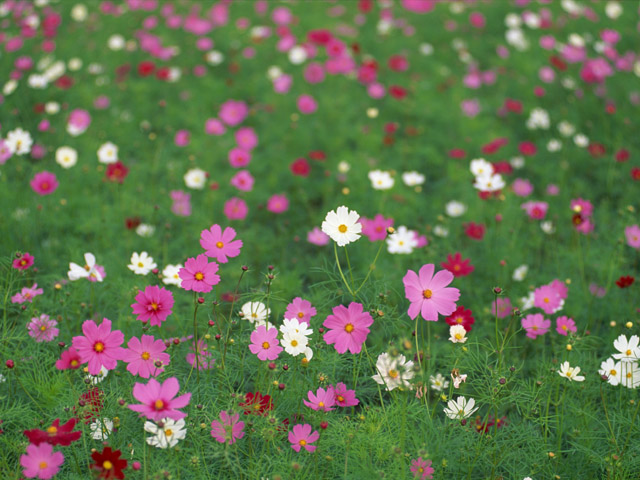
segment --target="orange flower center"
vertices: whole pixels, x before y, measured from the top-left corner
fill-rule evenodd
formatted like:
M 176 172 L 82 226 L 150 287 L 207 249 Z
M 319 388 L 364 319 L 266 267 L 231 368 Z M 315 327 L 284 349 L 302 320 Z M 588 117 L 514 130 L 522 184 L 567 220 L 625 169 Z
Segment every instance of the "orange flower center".
M 173 433 L 171 429 L 166 429 L 164 432 L 167 437 L 171 436 Z
M 157 410 L 161 410 L 163 409 L 165 405 L 163 401 L 159 399 L 157 400 L 156 400 L 154 404 L 154 408 Z
M 625 353 L 626 353 L 627 356 L 630 356 L 632 352 L 629 348 Z
M 298 344 L 297 339 L 296 341 L 295 339 L 291 341 L 291 345 L 292 347 L 296 347 Z
M 550 301 L 551 300 L 547 297 L 546 296 L 543 300 L 545 303 L 549 303 Z
M 610 374 L 613 376 L 616 376 L 617 375 L 617 371 L 615 369 L 611 369 L 613 370 L 610 370 Z
M 430 299 L 432 296 L 432 291 L 429 289 L 427 289 L 423 291 L 423 297 L 426 299 Z
M 397 370 L 393 369 L 390 369 L 388 373 L 389 377 L 394 379 L 398 377 L 399 373 Z
M 344 330 L 348 333 L 350 333 L 354 330 L 354 326 L 350 323 L 349 323 L 345 326 Z
M 144 360 L 149 360 L 150 356 L 150 353 L 145 351 L 145 352 L 142 353 L 141 358 Z
M 223 242 L 220 241 L 216 243 L 216 247 L 220 249 L 223 248 L 224 245 Z
M 322 401 L 318 403 L 319 408 L 320 407 L 324 407 L 325 403 L 324 405 L 324 401 L 323 403 Z
M 458 324 L 462 324 L 464 320 L 463 317 L 458 317 L 457 316 L 456 321 Z
M 75 360 L 71 360 L 70 365 L 74 367 L 76 367 L 78 365 L 78 361 L 74 359 Z
M 54 436 L 57 432 L 58 431 L 57 427 L 53 426 L 51 426 L 47 428 L 47 433 L 52 436 Z
M 98 352 L 102 352 L 104 349 L 104 344 L 101 342 L 96 342 L 94 345 L 94 351 L 100 353 Z
M 299 445 L 304 446 L 307 444 L 306 440 L 303 439 L 299 441 Z
M 344 402 L 345 400 L 343 396 L 342 395 L 338 395 L 337 400 L 340 402 Z
M 341 224 L 338 228 L 338 231 L 341 233 L 346 233 L 347 231 L 347 226 L 345 224 Z
M 298 318 L 302 318 L 304 317 L 304 313 L 302 312 L 300 312 L 297 314 Z
M 39 464 L 39 468 L 42 469 L 48 468 L 46 467 L 48 466 L 47 462 L 43 461 L 42 460 Z
M 23 259 L 20 261 L 20 265 L 24 266 L 25 265 L 27 264 L 27 260 Z
M 195 277 L 196 280 L 201 281 L 204 279 L 204 276 L 202 272 L 197 272 L 194 277 Z
M 153 302 L 152 302 L 150 306 L 151 306 L 152 310 L 157 311 L 159 309 L 159 305 L 157 303 Z
M 113 467 L 113 463 L 108 460 L 107 460 L 103 462 L 103 469 L 106 470 L 111 470 Z
M 269 342 L 264 341 L 262 345 L 263 349 L 268 349 L 270 346 Z
M 44 332 L 45 330 L 46 332 L 47 327 L 46 325 L 42 325 L 40 328 L 40 330 Z

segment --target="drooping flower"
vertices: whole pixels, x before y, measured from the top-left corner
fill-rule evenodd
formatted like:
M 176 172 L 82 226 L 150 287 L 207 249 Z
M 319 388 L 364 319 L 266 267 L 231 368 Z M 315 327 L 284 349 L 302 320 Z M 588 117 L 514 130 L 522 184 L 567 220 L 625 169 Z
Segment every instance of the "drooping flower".
M 85 265 L 81 266 L 70 261 L 68 276 L 69 280 L 75 281 L 81 278 L 94 279 L 99 282 L 103 281 L 103 276 L 96 262 L 95 256 L 92 253 L 88 252 L 84 254 Z
M 303 403 L 308 407 L 316 411 L 320 410 L 326 412 L 334 410 L 335 402 L 335 395 L 332 387 L 330 385 L 326 390 L 320 387 L 317 390 L 315 394 L 310 390 L 308 393 L 308 397 L 309 401 L 303 399 Z
M 292 448 L 298 453 L 302 447 L 303 448 L 310 452 L 314 452 L 318 446 L 310 445 L 317 440 L 320 436 L 317 431 L 312 431 L 311 425 L 307 424 L 298 424 L 293 426 L 293 430 L 289 432 L 288 437 Z
M 93 320 L 87 320 L 83 322 L 82 329 L 84 336 L 77 336 L 73 337 L 72 344 L 77 351 L 83 363 L 88 362 L 88 370 L 91 375 L 97 375 L 103 366 L 108 370 L 116 369 L 117 361 L 121 359 L 125 350 L 119 346 L 124 342 L 124 335 L 120 330 L 111 331 L 111 321 L 105 317 L 99 327 Z
M 206 255 L 211 258 L 215 258 L 218 263 L 227 263 L 229 258 L 237 257 L 240 253 L 243 244 L 242 240 L 236 239 L 236 231 L 230 227 L 226 227 L 223 232 L 219 224 L 215 224 L 208 230 L 201 231 L 200 244 L 205 251 Z
M 191 397 L 191 393 L 186 393 L 176 397 L 180 387 L 177 378 L 171 376 L 161 384 L 152 377 L 147 384 L 135 383 L 133 390 L 133 395 L 141 404 L 136 404 L 128 405 L 128 408 L 139 413 L 151 420 L 157 421 L 167 417 L 175 420 L 179 420 L 187 416 L 187 414 L 177 409 L 185 407 L 188 404 Z
M 460 277 L 468 275 L 474 271 L 475 267 L 470 264 L 470 259 L 462 259 L 460 252 L 456 252 L 455 255 L 447 254 L 447 262 L 442 262 L 441 266 L 450 272 L 456 277 Z
M 187 431 L 185 427 L 185 420 L 183 419 L 176 421 L 170 418 L 164 418 L 156 423 L 146 421 L 144 425 L 144 430 L 154 436 L 145 438 L 148 444 L 157 448 L 165 449 L 174 447 L 179 441 L 185 438 Z
M 570 367 L 569 361 L 566 361 L 561 364 L 560 370 L 556 371 L 559 375 L 568 379 L 571 381 L 584 381 L 585 377 L 579 375 L 580 367 Z
M 136 302 L 131 305 L 133 314 L 137 315 L 137 319 L 145 323 L 148 321 L 151 326 L 160 326 L 172 312 L 174 301 L 172 293 L 164 288 L 161 287 L 148 285 L 144 291 L 139 291 L 135 298 Z
M 438 314 L 446 316 L 451 315 L 457 307 L 455 302 L 459 299 L 460 292 L 457 288 L 447 287 L 455 277 L 452 273 L 446 270 L 439 271 L 434 275 L 434 264 L 426 264 L 421 267 L 418 274 L 409 269 L 403 279 L 405 290 L 405 296 L 411 303 L 407 313 L 411 319 L 415 319 L 419 313 L 425 320 L 432 321 L 438 321 Z
M 233 413 L 229 414 L 228 412 L 223 410 L 219 415 L 221 421 L 214 420 L 211 424 L 212 429 L 211 432 L 212 437 L 221 443 L 227 443 L 230 445 L 236 442 L 236 440 L 243 438 L 245 433 L 243 430 L 245 425 L 243 421 L 239 421 L 239 413 Z
M 56 320 L 50 319 L 49 315 L 42 314 L 38 317 L 34 317 L 28 325 L 29 335 L 37 342 L 49 342 L 58 336 L 59 329 L 54 327 L 58 324 Z
M 155 377 L 164 371 L 163 365 L 169 365 L 170 359 L 169 354 L 164 353 L 167 348 L 163 340 L 157 339 L 150 335 L 142 335 L 141 339 L 134 337 L 130 338 L 127 345 L 128 348 L 124 349 L 121 360 L 127 363 L 127 371 L 133 375 L 138 375 L 143 378 Z M 158 361 L 162 366 L 157 366 Z
M 445 414 L 451 419 L 457 419 L 461 420 L 467 418 L 475 412 L 479 407 L 475 407 L 475 401 L 472 397 L 468 399 L 460 395 L 456 400 L 449 400 L 447 406 L 444 410 Z
M 20 464 L 23 468 L 22 474 L 28 478 L 37 478 L 42 480 L 46 480 L 50 479 L 58 473 L 60 467 L 64 462 L 64 455 L 60 452 L 53 452 L 53 445 L 44 442 L 37 445 L 33 444 L 27 445 L 26 454 L 21 455 L 20 460 Z
M 350 302 L 348 308 L 340 305 L 333 308 L 333 314 L 328 316 L 323 325 L 325 328 L 329 329 L 323 336 L 324 341 L 329 345 L 333 344 L 337 352 L 342 354 L 349 350 L 350 353 L 356 354 L 360 352 L 369 332 L 369 327 L 373 324 L 373 319 L 368 312 L 363 311 L 363 305 L 355 302 Z
M 399 387 L 406 387 L 411 388 L 410 380 L 414 377 L 413 365 L 413 361 L 406 361 L 405 355 L 400 355 L 393 357 L 386 352 L 379 355 L 377 359 L 376 366 L 377 374 L 371 377 L 379 384 L 385 385 L 386 390 L 390 391 Z
M 34 429 L 30 430 L 26 430 L 23 432 L 31 444 L 37 445 L 44 442 L 53 445 L 67 446 L 80 439 L 82 432 L 80 431 L 73 431 L 77 422 L 77 418 L 72 418 L 62 425 L 60 425 L 60 419 L 54 420 L 52 424 L 45 430 Z
M 91 470 L 99 471 L 98 478 L 109 479 L 116 479 L 121 480 L 125 478 L 123 471 L 127 466 L 128 462 L 124 459 L 121 459 L 121 450 L 112 450 L 110 446 L 105 446 L 101 452 L 96 451 L 91 454 L 91 457 L 95 463 L 90 465 Z
M 291 319 L 295 318 L 300 322 L 310 324 L 311 318 L 316 315 L 317 311 L 312 305 L 309 301 L 305 300 L 300 297 L 295 297 L 287 307 L 284 315 L 285 319 Z
M 251 334 L 250 338 L 252 343 L 248 346 L 251 352 L 257 355 L 260 360 L 276 360 L 283 349 L 279 344 L 277 337 L 278 331 L 275 327 L 268 330 L 264 325 L 259 325 Z
M 565 316 L 561 316 L 556 319 L 556 330 L 559 334 L 567 336 L 569 332 L 577 333 L 577 328 L 574 320 Z
M 245 395 L 245 398 L 244 402 L 240 402 L 238 406 L 243 407 L 245 415 L 253 414 L 258 415 L 266 415 L 269 411 L 273 409 L 272 398 L 268 395 L 263 395 L 259 392 L 254 393 L 250 392 Z
M 526 336 L 530 338 L 534 339 L 538 336 L 544 335 L 549 329 L 551 325 L 551 320 L 544 318 L 542 314 L 536 313 L 538 314 L 530 314 L 523 318 L 522 318 L 521 322 L 522 326 L 527 332 Z
M 410 469 L 413 474 L 414 478 L 419 478 L 420 480 L 431 479 L 433 478 L 433 473 L 436 471 L 431 467 L 432 463 L 431 459 L 423 460 L 421 456 L 416 459 L 412 460 Z
M 335 399 L 335 405 L 343 407 L 355 406 L 359 404 L 359 401 L 356 397 L 355 390 L 348 389 L 344 383 L 340 382 L 335 386 L 333 387 L 333 391 Z
M 344 246 L 359 239 L 362 228 L 362 224 L 358 222 L 359 216 L 356 211 L 351 211 L 345 206 L 340 206 L 334 211 L 328 212 L 321 226 L 323 232 L 328 235 L 336 242 L 338 246 Z
M 189 258 L 185 263 L 185 267 L 179 271 L 179 275 L 182 280 L 181 287 L 186 290 L 205 293 L 210 292 L 214 286 L 220 282 L 220 276 L 216 274 L 219 268 L 218 264 L 214 262 L 209 263 L 206 254 L 200 254 L 195 258 Z

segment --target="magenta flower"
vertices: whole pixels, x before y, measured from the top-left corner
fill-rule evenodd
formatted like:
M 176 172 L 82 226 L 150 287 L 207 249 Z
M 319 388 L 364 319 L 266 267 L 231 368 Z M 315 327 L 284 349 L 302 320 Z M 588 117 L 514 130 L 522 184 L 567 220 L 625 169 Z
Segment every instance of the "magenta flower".
M 497 318 L 503 318 L 507 317 L 511 314 L 512 310 L 512 303 L 508 297 L 498 297 L 496 302 L 492 302 L 491 313 L 492 315 L 496 315 L 496 303 L 497 305 Z
M 298 424 L 293 427 L 292 431 L 288 435 L 288 439 L 291 443 L 291 447 L 298 453 L 302 447 L 303 448 L 310 452 L 314 452 L 318 446 L 310 445 L 317 440 L 320 436 L 317 431 L 312 431 L 311 425 L 307 424 Z
M 368 239 L 372 242 L 380 240 L 384 240 L 387 236 L 387 228 L 393 226 L 394 220 L 391 218 L 385 219 L 381 214 L 377 214 L 373 219 L 368 219 L 361 216 L 360 221 L 362 225 L 362 234 L 368 237 Z
M 282 213 L 288 210 L 289 205 L 289 201 L 284 194 L 274 194 L 268 199 L 266 209 L 271 212 L 277 214 Z
M 14 259 L 12 264 L 13 268 L 20 270 L 26 270 L 31 267 L 34 263 L 34 257 L 27 252 L 25 252 L 19 257 Z
M 565 316 L 561 316 L 556 319 L 556 330 L 559 334 L 567 336 L 569 332 L 577 333 L 577 329 L 576 325 L 573 319 Z
M 128 408 L 139 413 L 151 420 L 157 421 L 163 418 L 170 418 L 174 420 L 179 420 L 187 416 L 187 414 L 178 410 L 188 405 L 192 393 L 188 393 L 175 397 L 179 390 L 179 383 L 176 377 L 170 377 L 161 384 L 152 377 L 147 384 L 135 383 L 133 390 L 133 396 L 142 404 L 137 404 L 129 405 Z
M 60 358 L 56 361 L 55 365 L 57 369 L 61 370 L 74 369 L 78 369 L 82 363 L 81 359 L 76 349 L 72 347 L 67 350 L 63 351 Z
M 192 212 L 192 209 L 190 201 L 191 196 L 190 194 L 180 190 L 173 190 L 170 192 L 170 196 L 173 202 L 171 207 L 171 211 L 176 215 L 181 216 L 190 216 Z
M 309 114 L 314 113 L 317 109 L 318 105 L 316 101 L 312 96 L 308 95 L 300 95 L 297 100 L 297 105 L 300 112 L 304 114 Z
M 370 331 L 368 327 L 372 325 L 373 319 L 368 312 L 363 312 L 363 308 L 362 304 L 351 302 L 348 308 L 340 305 L 333 308 L 333 314 L 328 316 L 322 325 L 329 330 L 323 336 L 324 341 L 329 345 L 333 344 L 337 352 L 342 354 L 349 350 L 350 353 L 355 354 L 360 353 L 363 344 L 366 340 L 367 336 Z
M 64 455 L 60 452 L 53 452 L 53 445 L 44 442 L 37 445 L 33 444 L 27 445 L 26 454 L 21 455 L 20 459 L 20 463 L 23 468 L 23 475 L 28 478 L 36 478 L 44 480 L 50 479 L 58 473 L 60 467 L 64 462 Z
M 548 202 L 530 201 L 521 205 L 521 208 L 525 210 L 529 218 L 537 220 L 543 219 L 546 215 L 548 208 Z
M 241 191 L 251 191 L 253 188 L 255 180 L 248 170 L 240 170 L 230 179 L 230 184 L 236 188 Z
M 237 145 L 244 150 L 249 151 L 256 147 L 258 143 L 258 138 L 256 133 L 254 129 L 249 127 L 244 127 L 238 129 L 235 133 L 235 137 Z
M 223 122 L 229 126 L 235 126 L 243 122 L 249 112 L 247 104 L 242 101 L 229 100 L 220 107 L 219 117 Z
M 186 361 L 195 369 L 197 365 L 198 370 L 204 370 L 213 368 L 215 361 L 211 353 L 208 349 L 208 345 L 201 339 L 199 339 L 196 346 L 196 342 L 191 342 L 190 351 L 186 356 Z M 198 357 L 196 361 L 196 353 Z
M 241 439 L 245 433 L 243 430 L 245 425 L 243 421 L 239 421 L 239 414 L 235 413 L 230 414 L 226 411 L 221 411 L 219 416 L 222 421 L 221 422 L 216 420 L 211 423 L 212 428 L 211 433 L 212 437 L 222 444 L 226 442 L 230 445 L 236 442 L 236 440 Z
M 335 400 L 335 404 L 342 407 L 356 406 L 359 404 L 359 400 L 357 399 L 355 394 L 355 390 L 348 389 L 344 383 L 340 382 L 333 389 L 334 396 Z
M 42 196 L 51 194 L 58 188 L 59 184 L 57 180 L 56 175 L 52 173 L 47 171 L 36 173 L 30 183 L 32 190 Z
M 99 327 L 93 320 L 87 320 L 83 322 L 82 329 L 84 336 L 75 336 L 72 340 L 72 345 L 77 351 L 83 363 L 88 362 L 88 370 L 90 375 L 98 375 L 103 366 L 108 370 L 116 369 L 117 361 L 121 359 L 125 349 L 120 347 L 124 340 L 124 335 L 120 330 L 111 331 L 111 321 L 105 317 Z
M 230 220 L 244 220 L 248 213 L 248 209 L 247 205 L 245 201 L 241 199 L 236 197 L 232 197 L 226 202 L 225 202 L 223 210 L 225 216 Z
M 228 263 L 228 258 L 237 257 L 240 253 L 243 244 L 242 240 L 236 239 L 236 231 L 230 227 L 226 227 L 223 232 L 219 224 L 215 224 L 208 230 L 201 231 L 200 244 L 205 251 L 206 255 L 211 258 L 215 258 L 220 263 Z
M 593 213 L 593 206 L 591 202 L 587 200 L 580 198 L 575 199 L 571 200 L 570 205 L 571 210 L 576 213 L 586 218 L 590 217 Z
M 329 386 L 326 390 L 322 388 L 318 388 L 314 396 L 313 391 L 308 391 L 308 395 L 309 401 L 303 399 L 303 403 L 310 408 L 317 411 L 321 410 L 325 412 L 331 411 L 335 409 L 334 407 L 336 403 L 336 397 L 332 386 Z
M 550 314 L 557 310 L 561 305 L 562 299 L 555 288 L 550 285 L 545 285 L 538 288 L 534 291 L 534 306 L 542 309 L 545 313 Z
M 59 335 L 59 329 L 55 328 L 57 321 L 53 319 L 50 319 L 49 315 L 42 314 L 38 317 L 34 317 L 28 325 L 29 335 L 37 342 L 50 342 Z
M 409 269 L 403 279 L 405 290 L 405 296 L 411 303 L 407 313 L 411 319 L 415 319 L 419 313 L 425 320 L 432 321 L 438 321 L 438 314 L 445 316 L 451 315 L 457 307 L 455 302 L 459 299 L 460 292 L 457 288 L 447 287 L 454 278 L 453 274 L 447 270 L 441 270 L 434 275 L 434 264 L 425 264 L 420 269 L 418 274 Z
M 34 283 L 32 287 L 29 288 L 27 287 L 22 288 L 20 292 L 11 297 L 11 302 L 21 304 L 27 302 L 32 303 L 34 298 L 39 295 L 43 293 L 43 288 L 37 288 L 37 283 Z
M 139 291 L 135 299 L 137 303 L 131 305 L 133 314 L 137 315 L 137 319 L 145 323 L 149 320 L 150 326 L 160 326 L 172 312 L 174 301 L 172 293 L 164 288 L 156 286 L 147 286 L 144 291 Z
M 280 352 L 282 352 L 283 348 L 279 346 L 279 342 L 277 338 L 278 330 L 274 327 L 270 328 L 268 331 L 264 325 L 259 325 L 251 334 L 250 338 L 252 342 L 249 346 L 250 351 L 258 356 L 259 360 L 273 360 L 277 359 Z
M 158 361 L 161 365 L 168 365 L 170 361 L 170 354 L 164 353 L 167 347 L 162 339 L 155 340 L 152 335 L 142 335 L 141 339 L 134 337 L 130 338 L 121 359 L 128 364 L 127 369 L 133 376 L 138 375 L 143 378 L 155 377 L 164 371 L 163 366 L 158 367 L 156 364 Z
M 329 244 L 330 237 L 326 234 L 317 226 L 307 233 L 307 241 L 312 244 L 319 246 L 323 246 Z
M 625 228 L 625 234 L 627 245 L 631 247 L 636 249 L 640 249 L 640 227 L 636 224 Z
M 419 478 L 420 480 L 431 479 L 433 478 L 433 474 L 435 470 L 432 467 L 432 462 L 430 459 L 424 460 L 420 457 L 416 459 L 412 460 L 410 469 L 413 474 L 414 478 Z
M 534 188 L 530 181 L 526 179 L 516 178 L 511 186 L 515 195 L 522 197 L 527 197 L 533 192 Z
M 226 128 L 224 124 L 219 120 L 215 118 L 209 118 L 205 123 L 205 132 L 209 135 L 222 135 L 226 132 Z
M 251 160 L 251 153 L 247 151 L 240 148 L 235 148 L 230 150 L 228 154 L 228 158 L 230 165 L 234 168 L 238 168 L 247 166 Z
M 189 258 L 185 263 L 185 265 L 178 273 L 181 280 L 181 287 L 186 290 L 206 293 L 211 291 L 214 285 L 220 283 L 220 276 L 216 274 L 219 267 L 217 263 L 213 262 L 209 263 L 206 254 L 200 254 L 195 258 Z
M 283 318 L 290 319 L 296 318 L 300 323 L 305 323 L 310 324 L 311 317 L 315 316 L 317 312 L 316 308 L 314 308 L 310 302 L 301 298 L 302 297 L 295 297 L 292 301 L 287 307 Z
M 525 317 L 521 320 L 522 327 L 527 331 L 527 337 L 534 339 L 538 336 L 544 335 L 549 329 L 551 325 L 551 321 L 549 319 L 545 319 L 542 314 L 530 314 Z

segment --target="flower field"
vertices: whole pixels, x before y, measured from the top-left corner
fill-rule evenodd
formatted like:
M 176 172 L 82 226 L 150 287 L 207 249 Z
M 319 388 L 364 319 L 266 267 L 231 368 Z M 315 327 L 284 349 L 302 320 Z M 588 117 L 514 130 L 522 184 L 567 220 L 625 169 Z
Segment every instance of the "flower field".
M 640 479 L 640 281 L 640 141 L 637 134 L 640 109 L 640 6 L 637 1 L 537 0 L 452 1 L 416 0 L 281 1 L 277 0 L 0 0 L 0 479 L 9 479 L 518 479 Z

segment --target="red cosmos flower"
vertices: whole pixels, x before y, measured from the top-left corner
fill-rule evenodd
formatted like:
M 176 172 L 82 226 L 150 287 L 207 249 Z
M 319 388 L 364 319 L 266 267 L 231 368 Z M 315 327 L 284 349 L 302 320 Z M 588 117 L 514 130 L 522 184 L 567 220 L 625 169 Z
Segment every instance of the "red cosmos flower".
M 141 221 L 140 217 L 135 216 L 137 217 L 129 217 L 125 219 L 125 227 L 129 230 L 133 230 L 137 228 L 141 223 Z
M 597 143 L 594 142 L 589 144 L 588 149 L 589 153 L 593 156 L 592 157 L 596 158 L 600 157 L 604 155 L 606 151 L 604 145 Z
M 496 153 L 499 149 L 508 144 L 508 139 L 503 137 L 502 138 L 498 138 L 483 146 L 482 151 L 483 154 L 491 154 Z
M 519 101 L 507 98 L 504 103 L 504 107 L 507 111 L 518 114 L 521 114 L 523 109 L 522 107 L 522 103 Z
M 556 56 L 552 56 L 550 59 L 550 63 L 557 69 L 560 71 L 564 71 L 567 69 L 567 65 L 563 60 Z
M 460 252 L 456 252 L 456 254 L 452 256 L 451 254 L 447 254 L 447 262 L 442 262 L 441 266 L 452 273 L 455 277 L 459 277 L 468 275 L 473 272 L 475 267 L 472 265 L 470 265 L 470 259 L 463 260 Z
M 82 394 L 78 402 L 81 411 L 78 414 L 75 406 L 73 410 L 77 419 L 84 419 L 86 425 L 94 419 L 98 417 L 104 406 L 103 400 L 104 394 L 98 387 L 93 387 L 93 388 Z
M 329 30 L 323 29 L 319 29 L 317 30 L 313 30 L 308 32 L 307 37 L 308 41 L 315 44 L 320 45 L 325 45 L 333 38 L 332 34 Z
M 389 68 L 394 71 L 402 72 L 407 70 L 409 66 L 408 60 L 402 55 L 394 55 L 389 58 L 388 63 Z
M 390 95 L 394 98 L 400 100 L 404 99 L 407 95 L 407 90 L 403 87 L 396 85 L 391 85 L 388 90 Z
M 632 179 L 637 181 L 640 180 L 640 168 L 638 167 L 633 167 L 630 172 Z
M 620 163 L 625 162 L 630 159 L 630 154 L 628 150 L 624 149 L 620 149 L 615 155 L 615 160 Z
M 309 153 L 308 157 L 312 160 L 317 161 L 323 161 L 326 159 L 326 155 L 324 151 L 318 150 L 317 151 L 313 151 Z
M 358 8 L 361 13 L 365 14 L 369 12 L 373 8 L 374 2 L 373 0 L 359 0 L 358 4 Z
M 496 174 L 510 174 L 513 172 L 513 168 L 509 162 L 507 161 L 498 161 L 500 162 L 496 162 L 492 163 L 493 167 L 493 173 Z
M 120 450 L 113 451 L 110 446 L 105 446 L 101 453 L 97 452 L 92 453 L 91 457 L 95 463 L 90 465 L 91 469 L 100 471 L 98 478 L 111 479 L 117 479 L 121 480 L 125 478 L 123 471 L 127 466 L 127 460 L 120 458 L 121 454 Z
M 73 78 L 67 75 L 64 75 L 58 79 L 55 83 L 56 86 L 61 89 L 65 90 L 70 88 L 74 85 L 74 81 Z
M 466 154 L 465 150 L 461 149 L 453 149 L 448 152 L 449 157 L 452 158 L 465 158 Z
M 240 403 L 239 406 L 244 408 L 244 415 L 254 414 L 263 416 L 267 414 L 267 412 L 273 409 L 272 398 L 268 395 L 263 395 L 259 392 L 252 393 L 250 392 L 245 395 L 245 401 Z
M 138 64 L 138 74 L 143 77 L 145 77 L 151 75 L 155 70 L 155 65 L 153 62 L 149 61 L 143 61 Z
M 109 181 L 113 181 L 122 184 L 129 172 L 129 169 L 122 162 L 118 161 L 117 162 L 109 164 L 106 169 L 106 177 Z
M 304 158 L 297 158 L 290 166 L 290 170 L 294 175 L 304 177 L 308 177 L 311 169 L 308 161 Z
M 635 279 L 633 276 L 622 276 L 614 283 L 620 288 L 626 288 L 630 286 L 634 283 Z
M 157 70 L 155 74 L 157 79 L 165 81 L 169 79 L 170 73 L 170 69 L 167 67 L 162 67 Z
M 486 227 L 482 224 L 477 224 L 473 222 L 470 222 L 463 224 L 464 230 L 466 235 L 470 238 L 477 240 L 482 240 L 486 231 Z
M 519 151 L 524 155 L 530 156 L 531 155 L 535 155 L 537 151 L 537 148 L 534 143 L 526 141 L 525 142 L 521 142 L 519 145 Z
M 60 427 L 60 419 L 54 420 L 50 427 L 45 430 L 34 429 L 30 430 L 26 430 L 22 433 L 28 438 L 30 443 L 37 445 L 41 443 L 48 443 L 54 445 L 68 446 L 73 442 L 79 440 L 82 434 L 81 431 L 72 432 L 77 422 L 77 418 L 72 418 Z
M 464 308 L 464 306 L 460 305 L 456 309 L 451 315 L 445 318 L 446 323 L 451 326 L 458 325 L 462 325 L 467 332 L 472 331 L 472 325 L 476 322 L 472 315 L 472 311 Z
M 482 417 L 476 415 L 475 421 L 473 425 L 478 433 L 485 433 L 491 430 L 492 427 L 501 428 L 506 425 L 506 417 L 503 417 L 496 419 L 490 414 L 486 422 L 483 423 Z

